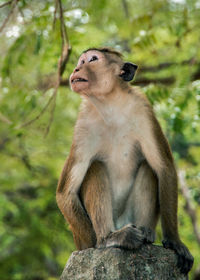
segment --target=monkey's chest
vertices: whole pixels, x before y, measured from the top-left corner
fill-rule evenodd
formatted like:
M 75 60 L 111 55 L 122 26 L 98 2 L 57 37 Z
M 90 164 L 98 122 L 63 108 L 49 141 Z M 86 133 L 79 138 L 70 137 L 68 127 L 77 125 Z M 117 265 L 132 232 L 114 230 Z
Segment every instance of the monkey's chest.
M 101 123 L 101 125 L 90 127 L 89 131 L 91 131 L 91 136 L 87 146 L 93 154 L 96 154 L 98 159 L 104 162 L 107 168 L 110 183 L 109 186 L 110 191 L 111 191 L 114 215 L 116 218 L 122 214 L 126 205 L 129 196 L 134 185 L 135 174 L 136 174 L 140 160 L 141 154 L 137 144 L 137 140 L 134 135 L 133 127 L 126 124 L 121 125 L 121 124 L 114 125 L 109 127 Z M 95 128 L 98 127 L 98 130 Z

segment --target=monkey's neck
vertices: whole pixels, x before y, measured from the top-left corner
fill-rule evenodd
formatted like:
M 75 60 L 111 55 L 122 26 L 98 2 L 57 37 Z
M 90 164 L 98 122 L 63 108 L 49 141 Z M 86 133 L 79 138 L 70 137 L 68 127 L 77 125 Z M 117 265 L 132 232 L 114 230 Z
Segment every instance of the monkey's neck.
M 119 122 L 126 118 L 126 112 L 127 107 L 130 107 L 129 99 L 130 97 L 128 93 L 129 90 L 127 90 L 127 93 L 121 92 L 121 90 L 117 90 L 107 95 L 102 98 L 99 98 L 93 95 L 87 97 L 87 102 L 91 105 L 92 109 L 98 112 L 99 116 L 104 122 L 107 126 L 113 125 L 116 123 L 120 124 L 119 123 Z

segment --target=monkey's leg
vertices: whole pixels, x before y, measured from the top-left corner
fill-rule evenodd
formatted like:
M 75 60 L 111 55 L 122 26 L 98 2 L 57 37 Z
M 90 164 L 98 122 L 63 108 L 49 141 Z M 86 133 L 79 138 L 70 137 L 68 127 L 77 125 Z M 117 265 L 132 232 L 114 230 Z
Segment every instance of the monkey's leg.
M 96 236 L 91 223 L 87 215 L 84 216 L 86 217 L 82 216 L 82 223 L 73 222 L 73 227 L 70 223 L 69 226 L 69 227 L 73 234 L 74 243 L 75 243 L 77 249 L 79 250 L 83 250 L 85 249 L 94 247 L 96 243 Z M 76 219 L 73 220 L 76 221 Z M 63 212 L 65 215 L 64 211 Z
M 82 235 L 79 235 L 76 229 L 74 229 L 71 227 L 70 226 L 71 232 L 72 230 L 74 242 L 78 250 L 83 250 L 89 248 L 91 248 L 95 246 L 96 242 L 95 234 L 92 227 L 87 229 L 87 232 L 91 231 L 87 237 L 87 242 L 85 241 L 86 239 L 84 236 L 85 234 L 83 231 Z
M 155 239 L 155 231 L 154 231 L 158 218 L 159 214 L 159 210 L 157 200 L 157 180 L 151 169 L 147 164 L 148 163 L 143 163 L 140 167 L 137 173 L 133 188 L 129 196 L 124 213 L 120 216 L 117 222 L 117 227 L 125 226 L 115 232 L 111 234 L 106 243 L 107 247 L 112 246 L 125 248 L 130 249 L 135 249 L 139 247 L 144 243 L 153 243 Z
M 146 241 L 153 243 L 155 240 L 155 229 L 158 219 L 159 215 L 158 194 L 158 184 L 157 179 L 155 175 L 152 170 L 146 162 L 141 164 L 141 165 L 137 173 L 136 180 L 130 197 L 128 203 L 128 212 L 131 211 L 131 207 L 133 210 L 133 223 L 142 230 Z
M 104 241 L 111 231 L 114 231 L 113 215 L 112 210 L 112 203 L 110 185 L 108 176 L 106 168 L 104 164 L 95 160 L 90 167 L 85 177 L 81 187 L 81 192 L 80 194 L 81 200 L 90 219 L 97 238 L 97 246 L 102 245 Z
M 73 169 L 75 163 L 74 154 L 74 147 L 72 146 L 69 157 L 66 162 L 59 180 L 56 194 L 56 198 L 58 206 L 69 225 L 74 237 L 74 241 L 78 250 L 82 250 L 88 248 L 94 247 L 96 243 L 96 236 L 92 226 L 92 224 L 80 200 L 79 192 L 73 192 L 73 182 L 71 174 L 71 170 Z M 77 170 L 77 174 L 74 175 L 75 179 L 79 176 L 80 178 L 79 170 Z

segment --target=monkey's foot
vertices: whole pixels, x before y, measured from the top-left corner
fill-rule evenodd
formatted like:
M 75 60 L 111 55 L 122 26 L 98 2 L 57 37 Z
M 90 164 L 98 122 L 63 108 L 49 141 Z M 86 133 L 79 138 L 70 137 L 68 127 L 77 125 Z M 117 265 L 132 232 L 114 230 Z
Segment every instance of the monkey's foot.
M 178 257 L 177 265 L 180 269 L 181 273 L 185 274 L 186 275 L 191 269 L 193 265 L 194 259 L 187 248 L 182 242 L 178 242 L 171 240 L 166 239 L 162 241 L 164 248 L 168 249 L 169 248 L 175 251 Z
M 144 239 L 145 243 L 154 243 L 155 241 L 155 236 L 156 238 L 155 231 L 151 230 L 153 229 L 148 228 L 141 226 L 143 227 L 139 227 L 139 228 L 142 232 L 144 236 Z
M 108 236 L 105 242 L 105 246 L 108 247 L 114 247 L 127 249 L 132 250 L 132 249 L 136 249 L 142 246 L 142 245 L 145 241 L 145 237 L 141 229 L 138 228 L 131 224 L 124 226 L 123 228 L 112 233 Z

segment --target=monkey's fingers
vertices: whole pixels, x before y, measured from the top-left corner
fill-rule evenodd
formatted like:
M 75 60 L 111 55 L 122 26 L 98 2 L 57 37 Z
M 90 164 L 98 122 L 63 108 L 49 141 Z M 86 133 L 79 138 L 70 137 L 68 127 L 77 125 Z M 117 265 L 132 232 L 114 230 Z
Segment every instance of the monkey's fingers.
M 130 250 L 136 249 L 140 247 L 141 247 L 144 242 L 144 236 L 141 230 L 130 224 L 121 229 L 114 232 L 109 235 L 106 241 L 106 247 L 113 247 L 122 248 Z
M 169 240 L 163 240 L 162 242 L 164 247 L 168 249 L 168 248 L 173 249 L 176 253 L 178 257 L 177 264 L 177 265 L 180 269 L 181 273 L 185 274 L 186 275 L 191 269 L 193 265 L 194 259 L 192 255 L 190 253 L 186 246 L 181 242 L 177 242 Z
M 155 241 L 155 237 L 156 237 L 155 233 L 156 232 L 151 229 L 143 226 L 139 228 L 142 232 L 144 236 L 145 242 L 146 243 L 154 243 Z

